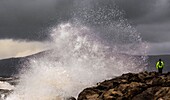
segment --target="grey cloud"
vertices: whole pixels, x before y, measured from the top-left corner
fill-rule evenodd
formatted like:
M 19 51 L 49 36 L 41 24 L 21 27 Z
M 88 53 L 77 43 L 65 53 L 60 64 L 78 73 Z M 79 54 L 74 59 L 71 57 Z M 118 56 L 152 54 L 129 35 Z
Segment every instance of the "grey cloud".
M 166 42 L 170 42 L 170 32 L 169 34 L 170 30 L 170 21 L 165 23 L 151 24 L 143 24 L 139 25 L 136 27 L 137 29 L 141 34 L 141 35 L 145 41 L 146 41 L 154 43 Z
M 113 0 L 104 0 L 106 1 L 100 0 L 82 0 L 84 1 L 76 0 L 3 0 L 1 1 L 0 2 L 0 16 L 1 14 L 0 18 L 0 38 L 10 38 L 19 39 L 38 40 L 43 40 L 48 38 L 48 32 L 47 32 L 49 27 L 60 22 L 66 21 L 72 18 L 73 14 L 75 14 L 74 17 L 78 17 L 82 15 L 76 12 L 81 12 L 82 8 L 85 8 L 92 7 L 92 9 L 97 8 L 101 5 L 113 4 Z M 92 20 L 87 19 L 92 22 L 93 18 L 90 19 Z M 97 6 L 97 7 L 94 6 L 98 5 Z
M 0 1 L 0 38 L 10 38 L 19 39 L 38 40 L 43 40 L 47 38 L 48 36 L 47 31 L 50 26 L 53 25 L 59 21 L 58 19 L 66 20 L 69 16 L 69 13 L 71 5 L 73 1 L 67 0 L 4 0 Z
M 152 55 L 163 54 L 169 54 L 170 47 L 169 43 L 170 45 L 170 42 L 166 42 L 162 43 L 150 43 L 150 51 L 149 49 L 148 54 Z
M 153 23 L 158 23 L 165 22 L 170 20 L 170 11 L 167 9 L 170 9 L 170 2 L 166 0 L 160 0 L 162 1 L 158 0 L 157 0 L 156 4 L 155 4 L 150 12 L 151 13 L 149 13 L 142 18 L 137 21 L 136 22 L 148 24 Z
M 144 24 L 157 23 L 168 20 L 170 19 L 170 10 L 167 9 L 170 9 L 170 1 L 168 0 L 117 0 L 117 5 L 118 3 L 119 8 L 123 10 L 125 14 L 124 13 L 125 17 L 125 18 L 129 19 L 132 23 L 137 24 Z
M 5 38 L 21 39 L 36 40 L 41 40 L 48 39 L 48 28 L 61 21 L 65 21 L 69 20 L 72 16 L 72 13 L 77 13 L 77 9 L 85 7 L 88 8 L 92 7 L 95 8 L 97 7 L 93 7 L 95 3 L 99 3 L 99 6 L 110 4 L 114 7 L 114 3 L 113 0 L 81 0 L 83 1 L 77 0 L 1 0 L 0 3 L 0 39 Z M 129 22 L 132 22 L 132 26 L 133 24 L 141 34 L 144 40 L 151 42 L 158 42 L 169 41 L 168 37 L 169 26 L 170 23 L 166 24 L 160 24 L 163 22 L 167 22 L 170 18 L 170 10 L 168 10 L 170 7 L 170 1 L 168 0 L 115 0 L 117 6 L 120 10 L 124 11 L 124 17 L 128 19 Z M 158 25 L 163 25 L 160 27 L 158 26 L 154 26 L 155 22 Z M 160 38 L 161 34 L 164 34 L 164 36 Z M 91 23 L 93 20 L 88 19 Z M 113 18 L 109 18 L 110 21 Z M 158 30 L 155 32 L 156 28 Z
M 170 40 L 170 33 L 169 35 L 170 29 L 170 1 L 168 0 L 118 0 L 117 2 L 120 8 L 120 9 L 124 10 L 125 16 L 131 23 L 141 34 L 141 36 L 143 39 L 145 41 L 153 43 L 158 43 L 169 42 Z
M 126 18 L 134 20 L 135 19 L 141 18 L 142 17 L 149 13 L 150 13 L 151 7 L 153 6 L 152 4 L 157 0 L 116 0 L 116 2 L 119 8 L 120 9 L 124 11 L 125 15 Z

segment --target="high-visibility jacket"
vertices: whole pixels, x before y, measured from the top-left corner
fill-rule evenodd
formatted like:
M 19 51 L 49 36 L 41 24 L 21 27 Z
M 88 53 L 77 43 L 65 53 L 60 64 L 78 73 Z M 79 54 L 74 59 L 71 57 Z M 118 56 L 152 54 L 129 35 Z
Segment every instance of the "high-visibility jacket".
M 156 64 L 156 68 L 158 69 L 159 68 L 163 68 L 164 66 L 164 62 L 162 61 L 160 62 L 159 60 Z M 160 63 L 161 63 L 161 64 L 160 65 Z

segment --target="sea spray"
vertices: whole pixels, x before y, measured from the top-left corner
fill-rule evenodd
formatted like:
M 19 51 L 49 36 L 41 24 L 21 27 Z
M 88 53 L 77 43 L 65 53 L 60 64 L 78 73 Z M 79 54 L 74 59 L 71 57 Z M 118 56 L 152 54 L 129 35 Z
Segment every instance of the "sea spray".
M 22 70 L 20 76 L 20 81 L 14 90 L 14 92 L 5 99 L 8 100 L 60 100 L 72 96 L 77 97 L 78 93 L 88 86 L 92 86 L 101 81 L 129 72 L 139 72 L 144 70 L 145 66 L 144 66 L 142 58 L 138 58 L 130 55 L 133 54 L 145 53 L 146 45 L 142 41 L 139 35 L 136 30 L 127 23 L 120 14 L 122 13 L 115 8 L 111 9 L 110 7 L 100 5 L 101 7 L 96 12 L 96 6 L 92 7 L 93 3 L 89 5 L 93 8 L 88 9 L 84 8 L 86 12 L 76 12 L 73 19 L 67 22 L 62 22 L 55 27 L 55 25 L 51 30 L 51 36 L 49 44 L 51 48 L 47 53 L 38 58 L 33 58 L 29 59 L 29 63 L 26 65 L 26 69 Z M 115 16 L 115 19 L 118 18 L 118 21 L 117 21 L 110 18 Z
M 93 41 L 90 36 L 91 29 L 83 26 L 75 26 L 70 23 L 65 23 L 67 24 L 62 24 L 52 30 L 52 34 L 51 34 L 53 41 L 50 45 L 54 45 L 54 46 L 50 53 L 39 58 L 33 59 L 30 60 L 29 69 L 26 70 L 25 73 L 20 76 L 20 82 L 14 91 L 14 93 L 9 96 L 6 100 L 52 100 L 61 99 L 65 97 L 74 96 L 76 97 L 81 90 L 86 87 L 94 85 L 98 82 L 107 79 L 120 75 L 123 73 L 132 72 L 137 72 L 142 71 L 144 67 L 139 67 L 140 62 L 134 63 L 138 61 L 136 58 L 128 56 L 129 55 L 118 54 L 118 48 L 112 50 L 111 47 L 105 46 L 96 40 Z

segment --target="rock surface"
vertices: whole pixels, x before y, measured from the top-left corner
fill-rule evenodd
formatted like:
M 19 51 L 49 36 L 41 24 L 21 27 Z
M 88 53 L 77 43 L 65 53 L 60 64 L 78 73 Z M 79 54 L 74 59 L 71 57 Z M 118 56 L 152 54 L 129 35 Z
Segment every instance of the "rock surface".
M 15 86 L 18 82 L 18 78 L 13 77 L 7 78 L 8 77 L 4 78 L 6 77 L 0 77 L 0 100 L 4 100 L 13 90 L 15 87 Z
M 104 81 L 105 82 L 98 83 L 96 87 L 87 88 L 85 89 L 79 94 L 78 99 L 79 100 L 170 100 L 170 72 L 160 75 L 156 72 L 142 72 L 137 74 L 133 73 L 130 73 L 124 74 L 121 76 L 117 77 L 113 79 Z

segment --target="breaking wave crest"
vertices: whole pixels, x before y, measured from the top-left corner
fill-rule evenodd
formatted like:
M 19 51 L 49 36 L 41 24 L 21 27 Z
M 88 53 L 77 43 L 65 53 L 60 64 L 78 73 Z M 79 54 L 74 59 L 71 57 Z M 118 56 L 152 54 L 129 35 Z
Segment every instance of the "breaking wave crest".
M 102 16 L 109 15 L 110 17 L 110 13 L 105 14 L 105 11 L 99 10 L 102 11 L 98 19 L 101 21 L 101 19 L 105 18 L 104 23 L 94 24 L 87 24 L 91 17 L 88 17 L 88 13 L 91 16 L 88 12 L 84 12 L 86 16 L 89 20 L 85 24 L 80 17 L 81 16 L 76 17 L 71 21 L 64 23 L 62 23 L 51 29 L 51 40 L 49 44 L 51 46 L 51 50 L 50 50 L 39 58 L 34 58 L 30 59 L 29 64 L 25 65 L 30 68 L 23 70 L 20 76 L 20 81 L 14 90 L 14 92 L 5 99 L 8 100 L 61 100 L 68 97 L 72 96 L 77 97 L 78 93 L 88 86 L 92 86 L 101 81 L 129 72 L 138 72 L 143 71 L 145 67 L 141 58 L 137 58 L 129 55 L 138 54 L 144 54 L 146 50 L 146 45 L 142 41 L 139 35 L 136 30 L 122 20 L 110 22 L 111 20 L 107 20 L 107 18 Z M 106 19 L 108 23 L 105 25 Z M 114 11 L 110 12 L 113 13 L 117 13 Z M 107 7 L 103 9 L 108 9 Z

